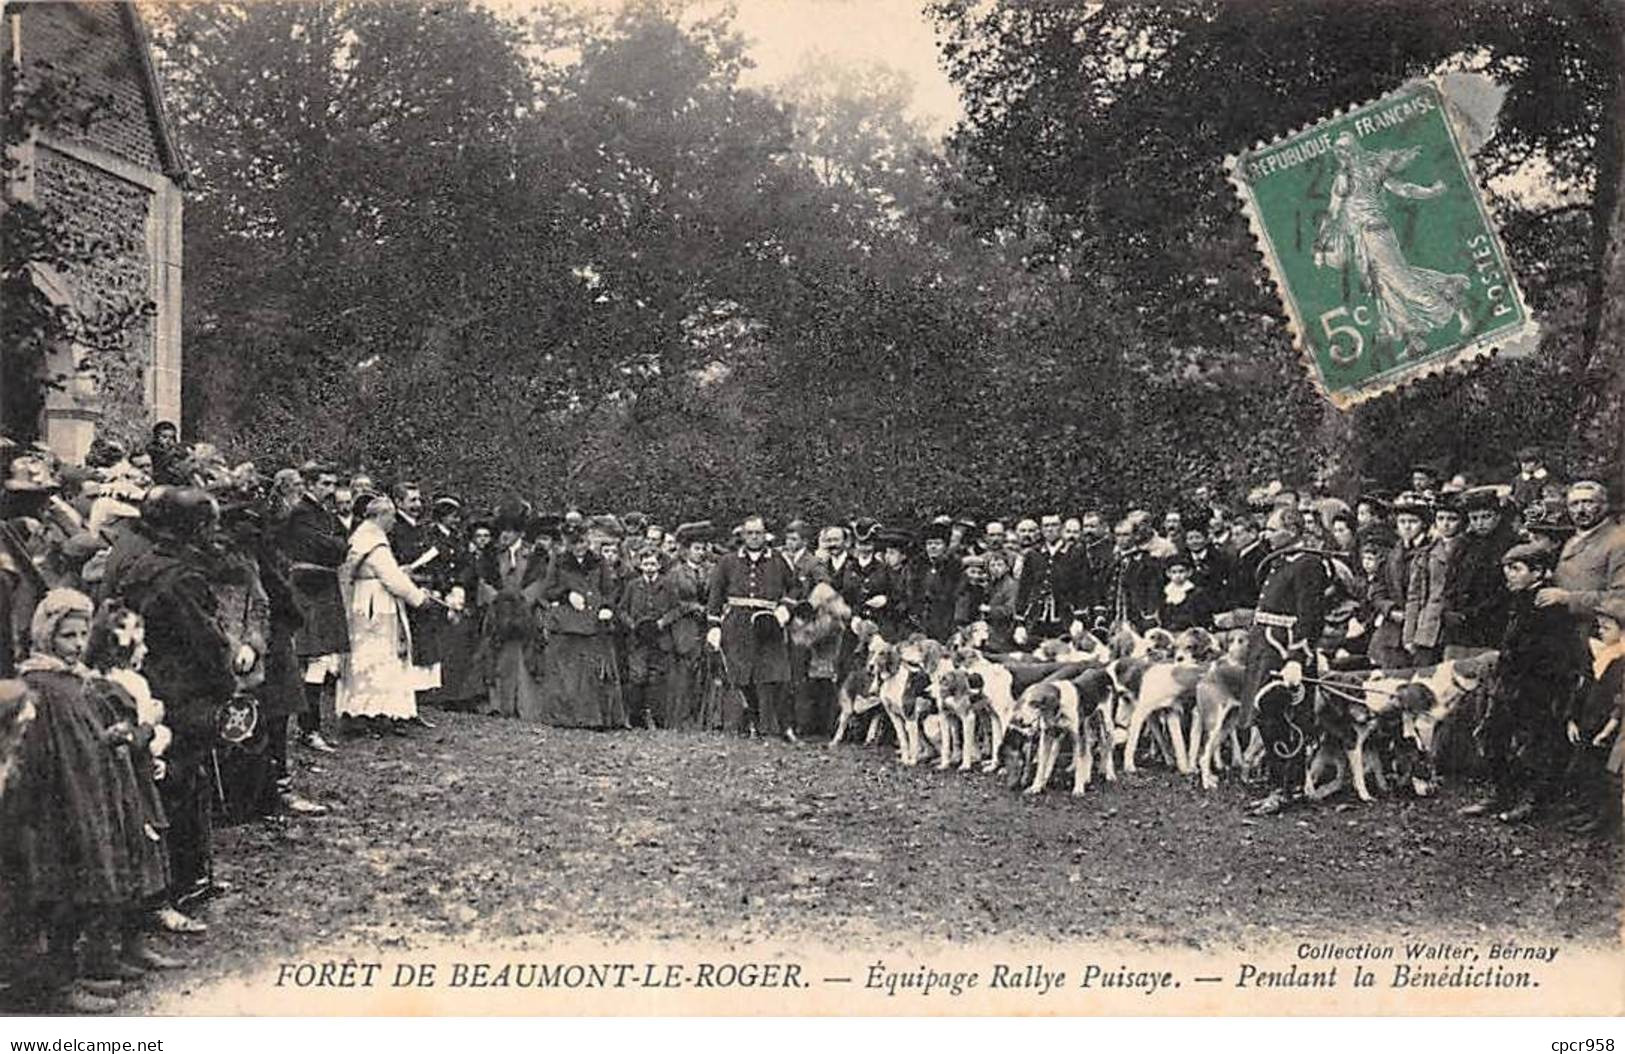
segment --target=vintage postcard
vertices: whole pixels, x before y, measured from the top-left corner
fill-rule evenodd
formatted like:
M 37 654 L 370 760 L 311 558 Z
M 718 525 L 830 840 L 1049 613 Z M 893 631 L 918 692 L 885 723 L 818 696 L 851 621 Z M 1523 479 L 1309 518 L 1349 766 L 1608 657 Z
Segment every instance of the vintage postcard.
M 1013 0 L 61 0 L 3 4 L 0 330 L 0 1012 L 23 1017 L 654 1015 L 1572 1016 L 1625 1013 L 1620 871 L 1625 737 L 1625 14 L 1615 0 L 1550 5 L 1394 3 L 1030 3 Z

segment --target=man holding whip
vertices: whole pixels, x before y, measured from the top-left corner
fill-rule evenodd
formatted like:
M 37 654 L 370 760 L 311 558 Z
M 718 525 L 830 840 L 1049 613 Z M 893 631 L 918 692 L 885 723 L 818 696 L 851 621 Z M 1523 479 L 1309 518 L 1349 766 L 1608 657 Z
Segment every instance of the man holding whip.
M 778 735 L 792 743 L 796 741 L 789 689 L 790 665 L 785 629 L 799 591 L 797 577 L 788 563 L 768 548 L 765 522 L 761 516 L 751 516 L 742 525 L 743 549 L 723 554 L 711 576 L 707 610 L 711 625 L 706 638 L 710 647 L 721 652 L 728 685 L 739 690 L 761 733 Z

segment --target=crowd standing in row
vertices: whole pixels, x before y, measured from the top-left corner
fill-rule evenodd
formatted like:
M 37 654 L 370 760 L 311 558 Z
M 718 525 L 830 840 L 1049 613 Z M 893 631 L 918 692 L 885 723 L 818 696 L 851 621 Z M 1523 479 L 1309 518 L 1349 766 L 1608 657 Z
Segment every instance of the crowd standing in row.
M 1625 534 L 1598 483 L 1559 484 L 1529 450 L 1512 479 L 1474 487 L 1419 465 L 1398 497 L 1345 500 L 1269 484 L 1230 505 L 1205 486 L 1159 517 L 1141 508 L 1109 520 L 1103 510 L 980 523 L 941 515 L 911 530 L 865 518 L 817 526 L 752 517 L 728 531 L 701 520 L 665 527 L 640 514 L 546 513 L 517 498 L 480 517 L 455 498 L 313 462 L 265 476 L 161 425 L 143 452 L 98 440 L 83 466 L 55 465 L 35 451 L 9 447 L 0 534 L 0 907 L 9 923 L 7 993 L 18 1005 L 97 1012 L 146 971 L 181 965 L 150 933 L 202 934 L 192 908 L 225 888 L 212 872 L 213 823 L 327 811 L 294 787 L 289 737 L 317 755 L 335 752 L 335 739 L 408 735 L 428 726 L 421 703 L 567 727 L 705 729 L 784 738 L 829 737 L 837 722 L 837 682 L 857 664 L 860 620 L 895 642 L 917 633 L 942 642 L 974 625 L 985 632 L 987 653 L 1016 653 L 1087 631 L 1249 627 L 1248 676 L 1273 785 L 1257 811 L 1280 811 L 1301 791 L 1304 757 L 1283 749 L 1296 698 L 1267 690 L 1283 665 L 1406 668 L 1498 648 L 1500 673 L 1475 726 L 1496 794 L 1469 810 L 1515 821 L 1564 805 L 1578 830 L 1617 824 Z

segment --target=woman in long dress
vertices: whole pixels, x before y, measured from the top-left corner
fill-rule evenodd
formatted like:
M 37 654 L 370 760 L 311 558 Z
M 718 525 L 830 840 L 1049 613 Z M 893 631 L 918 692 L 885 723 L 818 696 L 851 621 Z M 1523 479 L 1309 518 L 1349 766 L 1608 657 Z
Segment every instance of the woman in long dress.
M 563 531 L 567 547 L 554 557 L 541 586 L 541 597 L 549 605 L 546 617 L 547 632 L 542 683 L 543 720 L 556 726 L 602 729 L 630 727 L 622 700 L 619 672 L 613 642 L 613 616 L 610 573 L 581 527 L 567 523 Z
M 347 556 L 338 571 L 352 647 L 344 663 L 335 698 L 335 709 L 341 719 L 361 719 L 378 735 L 386 724 L 397 734 L 406 735 L 406 723 L 417 715 L 407 608 L 421 607 L 431 595 L 413 582 L 396 561 L 387 537 L 396 517 L 395 505 L 386 497 L 372 497 L 365 506 L 364 519 L 351 534 Z
M 490 675 L 484 706 L 485 714 L 537 721 L 542 717 L 542 690 L 532 670 L 540 635 L 537 612 L 541 573 L 534 571 L 534 561 L 546 561 L 545 548 L 534 547 L 537 524 L 526 524 L 521 513 L 511 512 L 497 517 L 498 540 L 489 553 L 482 554 L 481 591 L 484 629 L 482 661 L 489 663 Z
M 1315 264 L 1337 269 L 1351 263 L 1360 282 L 1375 302 L 1379 337 L 1390 339 L 1407 355 L 1425 351 L 1427 335 L 1456 319 L 1463 339 L 1475 328 L 1464 307 L 1470 282 L 1468 275 L 1444 273 L 1409 263 L 1385 208 L 1384 193 L 1412 200 L 1428 200 L 1445 193 L 1442 181 L 1423 186 L 1398 179 L 1397 175 L 1420 157 L 1421 147 L 1392 150 L 1366 150 L 1351 133 L 1344 132 L 1332 145 L 1339 169 L 1333 183 L 1330 203 L 1315 243 Z

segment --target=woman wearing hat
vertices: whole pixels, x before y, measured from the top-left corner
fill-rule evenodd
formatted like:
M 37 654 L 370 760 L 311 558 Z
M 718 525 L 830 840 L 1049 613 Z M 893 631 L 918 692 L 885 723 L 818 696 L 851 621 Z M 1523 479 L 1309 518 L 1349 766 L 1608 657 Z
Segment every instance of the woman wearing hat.
M 493 524 L 497 540 L 481 555 L 476 603 L 482 622 L 480 646 L 473 665 L 486 676 L 485 714 L 531 720 L 542 720 L 541 687 L 533 671 L 541 667 L 541 619 L 540 582 L 545 572 L 536 572 L 536 565 L 547 563 L 546 550 L 535 548 L 543 535 L 556 530 L 556 517 L 527 517 L 521 506 L 513 502 L 500 509 Z
M 620 676 L 614 645 L 613 583 L 611 573 L 593 544 L 594 540 L 584 527 L 566 522 L 561 533 L 565 547 L 554 556 L 540 587 L 540 597 L 547 605 L 544 623 L 547 637 L 543 658 L 542 695 L 542 720 L 555 726 L 599 729 L 630 728 L 622 698 Z
M 676 604 L 662 617 L 663 627 L 670 635 L 672 658 L 667 690 L 667 728 L 701 727 L 705 700 L 710 681 L 707 671 L 709 653 L 705 647 L 707 624 L 705 610 L 710 572 L 709 545 L 713 531 L 709 520 L 679 524 L 673 535 L 678 549 L 677 558 L 665 575 Z

